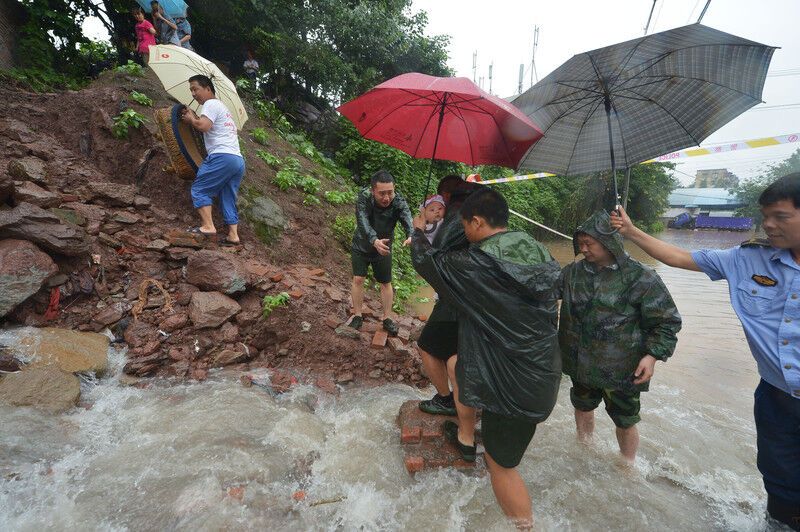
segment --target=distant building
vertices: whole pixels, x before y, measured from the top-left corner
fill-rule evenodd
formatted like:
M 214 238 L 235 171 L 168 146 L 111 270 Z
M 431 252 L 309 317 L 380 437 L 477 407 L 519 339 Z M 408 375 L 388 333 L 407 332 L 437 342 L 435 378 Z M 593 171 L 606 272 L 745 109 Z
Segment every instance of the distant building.
M 733 216 L 736 209 L 745 206 L 744 202 L 740 201 L 725 188 L 677 188 L 668 196 L 669 208 L 662 216 L 662 218 L 671 219 L 685 212 L 693 216 L 703 215 L 710 216 Z
M 698 170 L 696 174 L 694 188 L 730 188 L 738 186 L 738 177 L 724 168 L 722 169 L 716 169 Z

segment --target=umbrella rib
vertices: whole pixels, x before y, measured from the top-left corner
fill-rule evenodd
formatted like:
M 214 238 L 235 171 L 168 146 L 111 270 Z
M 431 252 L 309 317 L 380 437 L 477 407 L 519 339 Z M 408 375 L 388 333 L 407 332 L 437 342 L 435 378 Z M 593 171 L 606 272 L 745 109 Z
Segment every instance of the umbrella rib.
M 763 48 L 774 48 L 759 44 L 727 43 L 708 43 L 702 44 L 688 46 L 671 50 L 658 57 L 649 60 L 634 66 L 632 69 L 635 69 L 649 62 L 653 62 L 641 70 L 640 73 L 656 65 L 671 55 L 675 54 L 677 52 L 696 48 L 716 46 L 725 47 L 740 47 Z M 640 75 L 637 74 L 631 77 L 637 77 Z
M 558 99 L 554 100 L 541 105 L 537 108 L 528 113 L 525 114 L 529 116 L 535 113 L 547 106 L 559 103 L 564 103 L 564 101 L 558 101 Z M 581 98 L 573 100 L 568 101 L 582 101 L 595 98 L 595 96 L 586 96 Z M 573 95 L 578 93 L 584 89 L 581 89 L 565 95 L 561 98 L 566 98 Z
M 579 139 L 581 133 L 588 121 L 603 101 L 604 100 L 598 100 L 597 105 L 588 113 L 581 126 L 575 138 L 575 142 L 564 173 L 566 175 L 568 172 L 573 160 L 578 143 Z
M 686 128 L 672 113 L 663 106 L 651 98 L 649 98 L 634 91 L 630 91 L 649 102 L 655 105 L 669 115 L 684 131 L 692 140 L 695 144 L 693 145 L 698 146 L 700 143 Z
M 638 48 L 648 37 L 646 36 L 641 38 L 631 50 L 630 52 L 618 69 L 618 70 L 613 80 L 610 84 L 610 86 L 613 86 L 619 78 L 632 57 Z
M 759 102 L 763 101 L 761 99 L 754 96 L 745 92 L 733 88 L 726 85 L 711 81 L 700 78 L 693 77 L 687 76 L 681 76 L 663 76 L 669 79 L 674 78 L 697 81 L 704 83 L 706 83 L 723 88 L 750 98 Z M 637 79 L 657 78 L 660 76 L 638 76 Z M 658 83 L 658 81 L 655 81 L 651 83 Z
M 626 83 L 633 80 L 640 80 L 640 77 L 630 78 L 624 81 L 620 84 L 611 89 L 615 92 L 629 89 L 634 89 L 648 86 L 654 84 L 662 83 L 670 78 L 667 76 L 662 77 L 654 76 L 652 78 L 660 78 L 653 81 L 643 83 L 639 85 L 629 86 L 622 86 Z
M 464 125 L 464 129 L 466 133 L 468 140 L 470 154 L 472 166 L 474 166 L 475 161 L 475 157 L 473 151 L 473 145 L 469 129 L 463 115 L 459 117 L 462 121 Z M 458 111 L 460 115 L 462 110 L 458 106 L 453 108 Z
M 437 113 L 437 107 L 434 107 L 429 117 L 421 131 L 420 136 L 414 151 L 413 157 L 416 158 L 416 154 L 423 139 L 424 133 L 429 125 L 431 120 Z M 435 157 L 435 153 L 434 152 L 431 157 L 432 161 Z
M 612 107 L 615 116 L 619 127 L 622 146 L 624 160 L 625 162 L 625 168 L 628 168 L 628 160 L 627 149 L 625 141 L 625 135 L 623 129 L 622 121 L 620 119 L 615 105 L 612 103 L 611 107 Z
M 595 100 L 588 100 L 584 105 L 571 109 L 560 115 L 542 132 L 546 135 L 547 131 L 560 120 L 591 105 L 591 104 L 595 103 Z
M 555 83 L 562 86 L 563 86 L 581 91 L 581 90 L 584 91 L 591 92 L 595 94 L 602 95 L 603 93 L 599 91 L 590 88 L 580 87 L 574 86 L 567 83 L 557 82 Z M 591 83 L 587 79 L 586 83 Z M 598 75 L 598 79 L 600 79 L 599 74 Z M 596 68 L 595 71 L 597 72 Z

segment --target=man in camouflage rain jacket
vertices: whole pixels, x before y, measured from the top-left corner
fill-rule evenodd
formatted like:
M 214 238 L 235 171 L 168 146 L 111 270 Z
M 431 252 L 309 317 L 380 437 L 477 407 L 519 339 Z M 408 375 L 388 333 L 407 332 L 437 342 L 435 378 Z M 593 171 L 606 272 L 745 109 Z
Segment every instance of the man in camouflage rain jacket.
M 664 361 L 673 354 L 681 324 L 681 318 L 669 293 L 660 278 L 654 271 L 628 256 L 624 249 L 621 236 L 611 229 L 609 215 L 602 211 L 594 214 L 576 230 L 573 241 L 575 254 L 584 254 L 583 260 L 571 263 L 563 269 L 559 283 L 562 301 L 559 328 L 559 340 L 564 372 L 570 376 L 573 384 L 570 395 L 574 407 L 578 437 L 581 442 L 590 441 L 594 427 L 594 410 L 603 400 L 609 415 L 617 427 L 616 433 L 622 455 L 630 462 L 634 461 L 639 438 L 635 424 L 639 421 L 639 393 L 647 390 L 656 360 Z

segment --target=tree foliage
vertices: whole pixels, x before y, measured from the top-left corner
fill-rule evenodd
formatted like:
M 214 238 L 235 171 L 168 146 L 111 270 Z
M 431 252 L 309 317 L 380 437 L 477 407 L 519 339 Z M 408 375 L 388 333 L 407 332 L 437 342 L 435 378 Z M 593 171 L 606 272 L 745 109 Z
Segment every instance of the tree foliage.
M 757 227 L 760 225 L 762 218 L 758 203 L 758 199 L 762 192 L 772 183 L 781 177 L 794 172 L 800 172 L 800 148 L 792 153 L 789 157 L 778 163 L 769 165 L 755 177 L 749 180 L 740 182 L 736 187 L 729 189 L 729 192 L 735 195 L 740 202 L 745 203 L 745 207 L 739 208 L 736 212 L 737 216 L 753 217 Z

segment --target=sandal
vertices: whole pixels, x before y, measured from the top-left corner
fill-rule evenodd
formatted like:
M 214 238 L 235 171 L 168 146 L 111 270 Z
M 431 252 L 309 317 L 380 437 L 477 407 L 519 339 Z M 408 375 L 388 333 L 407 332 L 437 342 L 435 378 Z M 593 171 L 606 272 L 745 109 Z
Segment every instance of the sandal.
M 237 241 L 233 241 L 228 239 L 227 237 L 224 237 L 218 242 L 220 246 L 231 247 L 236 247 L 241 245 L 241 240 Z
M 187 233 L 194 235 L 198 235 L 206 237 L 212 237 L 216 236 L 217 232 L 210 233 L 202 231 L 200 227 L 196 226 L 197 227 L 192 227 L 186 230 Z

